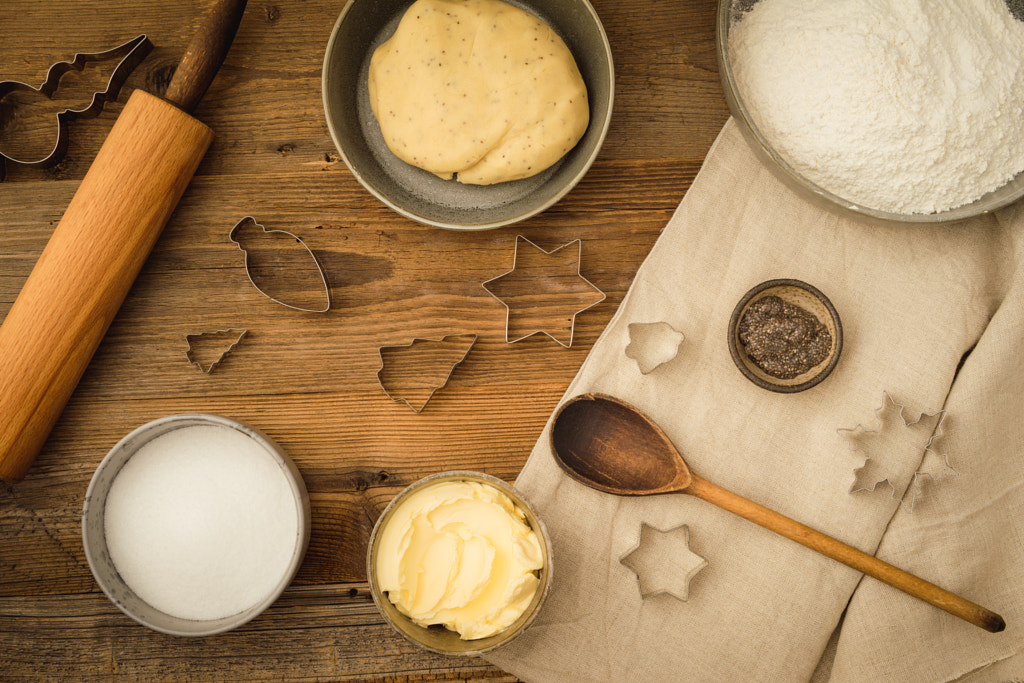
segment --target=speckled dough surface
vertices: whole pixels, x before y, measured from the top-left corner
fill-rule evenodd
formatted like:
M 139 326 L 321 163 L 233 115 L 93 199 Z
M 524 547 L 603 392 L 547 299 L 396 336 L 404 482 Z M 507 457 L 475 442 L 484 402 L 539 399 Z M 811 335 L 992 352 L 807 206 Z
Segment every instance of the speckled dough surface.
M 446 178 L 456 177 L 461 183 L 486 185 L 529 177 L 553 165 L 580 140 L 590 121 L 586 87 L 569 49 L 550 27 L 534 15 L 499 0 L 419 0 L 406 11 L 394 35 L 374 52 L 370 65 L 368 85 L 371 106 L 388 147 L 403 161 Z

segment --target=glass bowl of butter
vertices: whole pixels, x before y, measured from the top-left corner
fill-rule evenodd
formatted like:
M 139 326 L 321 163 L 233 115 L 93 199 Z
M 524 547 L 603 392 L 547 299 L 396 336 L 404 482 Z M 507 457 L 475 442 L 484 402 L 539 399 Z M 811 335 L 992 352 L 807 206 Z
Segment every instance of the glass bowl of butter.
M 610 45 L 598 15 L 587 0 L 467 0 L 457 3 L 435 0 L 349 0 L 336 22 L 325 51 L 321 88 L 327 127 L 343 162 L 366 190 L 399 214 L 427 225 L 456 230 L 482 230 L 511 224 L 538 214 L 561 200 L 584 176 L 596 158 L 610 126 L 614 87 L 614 72 Z
M 372 597 L 385 620 L 402 636 L 424 649 L 441 654 L 475 656 L 504 645 L 523 632 L 536 617 L 549 590 L 552 573 L 552 547 L 542 521 L 511 486 L 494 477 L 478 472 L 450 471 L 428 476 L 400 492 L 383 512 L 372 531 L 367 554 L 367 573 Z

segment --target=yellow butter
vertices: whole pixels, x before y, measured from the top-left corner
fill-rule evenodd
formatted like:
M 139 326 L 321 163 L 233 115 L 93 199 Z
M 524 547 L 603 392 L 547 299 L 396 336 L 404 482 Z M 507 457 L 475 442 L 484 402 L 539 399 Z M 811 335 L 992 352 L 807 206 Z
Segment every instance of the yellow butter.
M 588 92 L 571 53 L 563 41 L 540 18 L 500 0 L 417 0 L 404 14 L 393 36 L 376 50 L 371 59 L 368 84 L 371 107 L 388 148 L 403 161 L 448 179 L 455 175 L 463 183 L 485 185 L 528 177 L 547 169 L 568 152 L 584 134 L 589 122 Z
M 382 529 L 376 557 L 376 570 L 379 587 L 399 610 L 421 626 L 441 624 L 467 640 L 488 637 L 509 627 L 529 606 L 539 585 L 538 571 L 543 567 L 543 555 L 537 534 L 529 527 L 521 510 L 502 492 L 490 485 L 471 481 L 443 481 L 415 491 L 397 505 L 386 525 Z

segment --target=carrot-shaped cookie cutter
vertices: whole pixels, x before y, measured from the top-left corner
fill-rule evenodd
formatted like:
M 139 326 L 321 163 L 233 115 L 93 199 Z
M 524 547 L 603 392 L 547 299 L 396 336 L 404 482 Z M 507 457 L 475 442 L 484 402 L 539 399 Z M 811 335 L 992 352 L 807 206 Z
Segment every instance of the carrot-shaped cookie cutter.
M 281 230 L 269 230 L 249 215 L 241 219 L 230 231 L 229 238 L 245 255 L 245 264 L 247 276 L 254 287 L 272 301 L 292 309 L 309 312 L 324 313 L 330 310 L 330 292 L 325 274 L 317 258 L 303 240 L 291 233 Z M 296 298 L 309 297 L 301 303 L 289 302 L 268 292 L 276 287 L 286 289 L 282 284 L 292 284 L 304 274 L 298 272 L 304 269 L 318 280 L 318 285 L 322 285 L 322 297 L 318 287 L 315 296 L 301 283 Z M 258 250 L 253 247 L 261 241 L 268 244 Z

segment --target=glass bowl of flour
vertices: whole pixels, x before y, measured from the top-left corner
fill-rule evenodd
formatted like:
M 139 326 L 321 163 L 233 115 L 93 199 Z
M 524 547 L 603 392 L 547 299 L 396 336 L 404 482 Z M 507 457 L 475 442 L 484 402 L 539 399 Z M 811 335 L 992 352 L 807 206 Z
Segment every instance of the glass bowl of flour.
M 719 0 L 717 44 L 720 72 L 729 109 L 750 143 L 786 183 L 805 196 L 852 216 L 905 223 L 945 223 L 993 211 L 1024 197 L 1024 24 L 1024 0 L 937 0 L 927 3 L 907 3 L 902 0 L 852 0 L 811 3 L 800 0 Z
M 82 519 L 84 548 L 89 565 L 100 588 L 123 613 L 153 630 L 177 636 L 203 636 L 222 633 L 250 621 L 271 605 L 291 582 L 305 554 L 310 534 L 310 506 L 307 491 L 295 465 L 275 442 L 252 427 L 227 418 L 206 414 L 178 414 L 148 422 L 120 440 L 100 463 L 87 490 Z

